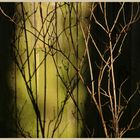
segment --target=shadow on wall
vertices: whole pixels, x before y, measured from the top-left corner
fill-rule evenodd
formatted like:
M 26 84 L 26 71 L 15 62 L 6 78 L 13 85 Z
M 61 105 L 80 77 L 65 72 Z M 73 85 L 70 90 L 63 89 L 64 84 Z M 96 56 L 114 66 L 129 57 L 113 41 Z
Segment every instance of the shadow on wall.
M 10 89 L 8 84 L 9 76 L 8 78 L 8 73 L 11 67 L 11 63 L 12 61 L 10 57 L 10 45 L 12 34 L 13 29 L 14 31 L 14 26 L 0 11 L 0 137 L 16 137 L 16 129 L 14 115 L 14 94 Z M 14 3 L 0 3 L 0 5 L 3 10 L 8 16 L 12 17 L 12 16 L 14 13 Z

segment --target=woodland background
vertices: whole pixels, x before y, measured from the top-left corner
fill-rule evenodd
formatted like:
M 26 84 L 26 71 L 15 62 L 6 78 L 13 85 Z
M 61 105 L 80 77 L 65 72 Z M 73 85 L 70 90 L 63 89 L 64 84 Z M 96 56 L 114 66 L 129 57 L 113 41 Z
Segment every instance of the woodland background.
M 139 89 L 140 81 L 140 38 L 140 3 L 123 3 L 119 2 L 115 3 L 107 2 L 102 3 L 98 2 L 89 3 L 55 2 L 9 3 L 2 2 L 0 5 L 0 137 L 66 137 L 140 137 L 140 123 L 140 93 Z

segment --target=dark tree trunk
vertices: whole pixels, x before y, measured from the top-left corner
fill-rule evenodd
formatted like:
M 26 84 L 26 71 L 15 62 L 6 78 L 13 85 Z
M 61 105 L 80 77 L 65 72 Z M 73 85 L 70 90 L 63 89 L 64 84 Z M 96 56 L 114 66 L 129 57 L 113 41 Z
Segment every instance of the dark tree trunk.
M 8 78 L 8 73 L 10 69 L 11 65 L 10 50 L 10 45 L 12 37 L 12 34 L 14 27 L 11 21 L 7 18 L 0 12 L 0 137 L 14 137 L 16 136 L 15 131 L 15 124 L 14 113 L 14 109 L 13 94 L 9 87 L 8 82 L 9 76 Z M 14 13 L 14 3 L 0 3 L 0 5 L 3 10 L 8 16 L 12 17 Z

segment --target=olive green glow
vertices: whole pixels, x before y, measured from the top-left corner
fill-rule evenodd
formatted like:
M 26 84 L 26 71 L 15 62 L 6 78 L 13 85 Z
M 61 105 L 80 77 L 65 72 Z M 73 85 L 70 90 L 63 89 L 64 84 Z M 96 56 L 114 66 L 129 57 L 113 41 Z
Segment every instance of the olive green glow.
M 24 33 L 24 29 L 21 33 L 20 27 L 24 25 L 22 20 L 16 30 L 16 35 L 21 34 L 20 40 L 17 40 L 16 45 L 21 56 L 23 64 L 26 61 L 23 69 L 25 70 L 26 80 L 29 81 L 28 86 L 31 81 L 32 92 L 33 91 L 34 98 L 36 98 L 36 87 L 37 89 L 37 93 L 38 105 L 41 113 L 42 123 L 43 121 L 44 93 L 45 74 L 44 63 L 44 52 L 46 48 L 46 52 L 50 51 L 46 58 L 46 110 L 45 137 L 51 137 L 54 127 L 57 116 L 67 95 L 67 90 L 58 75 L 56 67 L 52 57 L 56 60 L 57 66 L 59 72 L 66 84 L 68 84 L 68 78 L 72 79 L 76 73 L 75 69 L 73 67 L 62 54 L 50 48 L 47 44 L 51 45 L 52 43 L 54 48 L 58 48 L 61 47 L 62 51 L 67 55 L 72 63 L 77 66 L 83 57 L 85 45 L 79 23 L 76 24 L 76 15 L 73 9 L 72 11 L 71 20 L 69 17 L 69 10 L 67 5 L 60 8 L 55 9 L 55 2 L 51 3 L 41 3 L 42 10 L 42 14 L 45 21 L 46 14 L 50 13 L 45 22 L 43 26 L 43 29 L 40 34 L 44 35 L 43 34 L 43 30 L 46 31 L 49 25 L 49 21 L 53 18 L 53 20 L 46 34 L 45 40 L 46 44 L 44 45 L 43 41 L 38 40 L 35 46 L 34 45 L 37 38 L 32 34 L 38 36 L 38 32 L 42 27 L 42 23 L 40 14 L 39 3 L 25 3 L 23 4 L 27 14 L 23 13 L 27 19 L 25 23 L 26 27 L 30 32 L 27 31 L 28 46 L 29 54 L 31 53 L 29 60 L 30 71 L 32 76 L 35 69 L 35 60 L 34 51 L 32 53 L 32 49 L 35 50 L 36 52 L 36 67 L 38 67 L 42 61 L 43 62 L 36 72 L 37 76 L 37 88 L 35 82 L 35 73 L 30 82 L 29 79 L 29 71 L 27 59 L 27 54 L 26 41 Z M 17 101 L 17 105 L 19 112 L 20 123 L 21 127 L 26 131 L 24 132 L 29 132 L 32 137 L 37 137 L 36 130 L 36 116 L 30 99 L 28 95 L 25 83 L 20 71 L 17 66 L 16 71 L 16 85 Z M 65 106 L 61 123 L 55 133 L 53 137 L 79 137 L 83 126 L 81 121 L 76 119 L 77 109 L 74 104 L 71 98 L 69 98 Z M 80 82 L 76 84 L 72 95 L 77 102 L 78 100 L 78 105 L 81 111 L 83 111 L 84 103 L 85 98 L 86 100 L 86 91 L 82 83 Z M 88 2 L 87 4 L 79 3 L 78 6 L 78 18 L 82 20 L 83 16 L 87 16 L 88 12 L 87 7 L 89 7 Z M 72 25 L 76 25 L 71 29 L 72 33 L 73 41 L 76 51 L 78 51 L 78 60 L 75 56 L 72 46 L 73 45 L 70 36 L 70 29 L 64 30 L 69 24 L 70 20 Z M 21 5 L 19 3 L 18 12 L 22 15 Z M 63 33 L 59 37 L 56 43 L 53 41 L 56 40 L 56 36 L 60 34 L 63 30 Z M 20 59 L 18 58 L 20 67 L 22 65 Z M 39 35 L 40 40 L 43 40 L 43 36 Z M 57 5 L 63 5 L 62 1 L 61 3 L 57 3 Z M 75 7 L 76 9 L 76 3 L 71 3 Z M 38 137 L 42 137 L 40 132 Z M 53 57 L 49 54 L 54 53 Z M 78 33 L 76 33 L 77 27 L 78 29 Z M 53 30 L 57 30 L 57 34 Z M 51 126 L 48 128 L 49 122 Z M 37 11 L 34 14 L 34 9 Z M 52 33 L 51 37 L 48 36 Z M 18 47 L 18 41 L 20 42 Z M 53 121 L 50 123 L 52 119 Z M 32 15 L 29 17 L 27 16 Z M 29 33 L 31 32 L 34 34 Z

